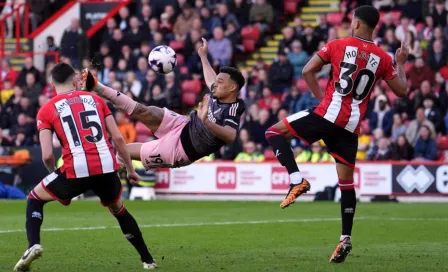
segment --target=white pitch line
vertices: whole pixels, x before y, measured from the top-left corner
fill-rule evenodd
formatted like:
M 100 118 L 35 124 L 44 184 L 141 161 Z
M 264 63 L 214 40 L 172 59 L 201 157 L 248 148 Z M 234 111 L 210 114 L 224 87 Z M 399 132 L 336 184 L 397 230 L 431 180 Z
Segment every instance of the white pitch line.
M 308 219 L 296 219 L 274 220 L 243 221 L 235 221 L 213 222 L 184 223 L 164 224 L 156 224 L 140 225 L 140 228 L 156 228 L 179 227 L 187 227 L 210 226 L 235 225 L 265 224 L 282 223 L 305 223 L 316 222 L 339 221 L 342 219 L 338 218 L 310 218 Z M 448 218 L 404 218 L 392 217 L 388 218 L 374 217 L 355 217 L 355 220 L 366 220 L 389 221 L 448 221 Z M 120 226 L 95 226 L 93 227 L 85 227 L 63 228 L 45 228 L 40 231 L 47 232 L 72 231 L 100 230 L 109 229 L 116 229 Z M 27 230 L 21 229 L 15 229 L 11 230 L 0 230 L 0 234 L 25 232 Z

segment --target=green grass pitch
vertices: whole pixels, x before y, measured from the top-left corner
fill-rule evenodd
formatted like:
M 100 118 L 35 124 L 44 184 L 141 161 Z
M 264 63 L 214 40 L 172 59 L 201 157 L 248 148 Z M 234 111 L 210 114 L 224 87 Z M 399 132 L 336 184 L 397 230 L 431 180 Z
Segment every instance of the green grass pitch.
M 353 234 L 353 250 L 345 264 L 329 264 L 328 260 L 336 245 L 340 234 L 339 203 L 297 203 L 282 211 L 277 202 L 195 202 L 175 201 L 131 202 L 127 201 L 126 206 L 140 224 L 145 238 L 160 267 L 157 271 L 199 271 L 203 272 L 226 271 L 383 271 L 448 271 L 448 204 L 358 204 Z M 115 218 L 96 201 L 74 201 L 70 207 L 64 207 L 56 203 L 47 204 L 45 208 L 42 241 L 45 250 L 43 257 L 33 264 L 32 271 L 46 272 L 61 271 L 122 272 L 143 271 L 137 254 L 118 229 Z M 1 201 L 0 206 L 0 272 L 11 270 L 26 248 L 26 235 L 23 231 L 25 219 L 25 201 Z

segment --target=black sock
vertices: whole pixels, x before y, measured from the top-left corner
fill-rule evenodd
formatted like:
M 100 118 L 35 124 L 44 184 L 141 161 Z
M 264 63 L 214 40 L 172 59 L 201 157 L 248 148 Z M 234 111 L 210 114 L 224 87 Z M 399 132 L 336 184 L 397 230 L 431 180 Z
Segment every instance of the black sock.
M 355 214 L 356 206 L 356 194 L 355 189 L 351 188 L 352 189 L 342 189 L 341 192 L 341 206 L 342 228 L 342 235 L 347 235 L 351 236 L 352 229 L 353 223 L 353 219 Z
M 287 141 L 285 137 L 279 133 L 276 129 L 271 127 L 266 132 L 266 138 L 269 143 L 273 148 L 274 153 L 281 165 L 283 165 L 287 170 L 289 174 L 291 174 L 299 171 L 297 164 L 295 160 L 293 152 L 290 145 Z
M 40 244 L 40 232 L 41 226 L 43 222 L 43 207 L 46 202 L 40 200 L 28 198 L 26 212 L 26 228 L 28 243 L 29 243 L 28 248 L 29 248 L 36 244 Z
M 154 261 L 145 243 L 141 232 L 137 223 L 131 214 L 124 208 L 122 209 L 124 210 L 117 215 L 114 215 L 118 221 L 122 231 L 125 237 L 135 248 L 141 256 L 141 261 L 147 263 L 151 263 Z

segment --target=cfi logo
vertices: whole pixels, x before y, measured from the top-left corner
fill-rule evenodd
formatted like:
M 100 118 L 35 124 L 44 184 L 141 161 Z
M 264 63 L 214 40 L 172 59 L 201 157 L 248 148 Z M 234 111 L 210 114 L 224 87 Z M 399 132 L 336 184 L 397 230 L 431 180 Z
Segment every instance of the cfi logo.
M 216 185 L 217 189 L 232 189 L 232 190 L 236 189 L 237 182 L 236 169 L 235 167 L 217 167 L 216 180 Z
M 168 189 L 170 186 L 170 169 L 167 169 L 161 168 L 157 170 L 156 175 L 156 183 L 155 188 L 158 189 Z
M 397 177 L 396 180 L 400 185 L 407 193 L 412 193 L 415 189 L 420 193 L 424 193 L 431 185 L 435 180 L 433 175 L 429 172 L 425 166 L 421 165 L 416 169 L 409 165 L 403 169 Z
M 290 181 L 288 173 L 284 167 L 272 167 L 271 182 L 271 189 L 276 190 L 282 190 L 289 189 L 290 185 Z

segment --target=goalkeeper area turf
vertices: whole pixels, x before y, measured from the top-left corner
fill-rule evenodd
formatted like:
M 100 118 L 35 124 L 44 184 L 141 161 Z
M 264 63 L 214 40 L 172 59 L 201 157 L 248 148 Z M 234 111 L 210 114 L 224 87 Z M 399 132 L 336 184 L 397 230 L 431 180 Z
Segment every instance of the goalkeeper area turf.
M 226 271 L 374 271 L 448 271 L 448 204 L 408 204 L 386 203 L 378 204 L 358 203 L 353 233 L 353 250 L 344 264 L 329 264 L 328 260 L 336 246 L 340 235 L 340 207 L 338 203 L 297 203 L 282 211 L 277 202 L 242 202 L 126 201 L 126 207 L 138 222 L 148 245 L 160 268 L 156 271 L 199 271 L 203 272 Z M 114 217 L 96 201 L 74 201 L 68 208 L 56 203 L 47 204 L 44 209 L 44 220 L 41 239 L 44 250 L 43 257 L 34 263 L 31 271 L 47 272 L 58 271 L 127 272 L 143 270 L 137 253 L 123 236 Z M 0 243 L 1 247 L 0 262 L 0 271 L 11 271 L 27 247 L 25 228 L 25 201 L 0 201 Z

